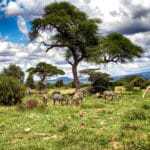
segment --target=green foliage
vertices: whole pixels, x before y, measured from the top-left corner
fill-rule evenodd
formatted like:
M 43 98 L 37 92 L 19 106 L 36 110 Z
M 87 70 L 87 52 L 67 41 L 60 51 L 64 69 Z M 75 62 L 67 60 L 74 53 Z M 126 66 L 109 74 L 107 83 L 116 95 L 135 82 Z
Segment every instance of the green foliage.
M 143 49 L 140 47 L 134 44 L 126 37 L 125 37 L 119 33 L 112 33 L 103 38 L 99 40 L 99 46 L 97 50 L 93 51 L 95 57 L 92 58 L 92 60 L 98 63 L 106 63 L 113 62 L 117 63 L 118 62 L 123 63 L 128 61 L 132 61 L 134 57 L 141 57 L 142 52 L 143 54 Z
M 46 27 L 50 26 L 58 31 L 54 36 L 53 38 L 56 42 L 49 46 L 50 48 L 57 47 L 68 47 L 68 49 L 67 53 L 69 57 L 73 55 L 74 53 L 78 60 L 78 57 L 79 59 L 81 55 L 87 56 L 87 48 L 95 45 L 98 40 L 96 35 L 98 27 L 97 25 L 97 21 L 93 19 L 89 19 L 85 13 L 81 11 L 73 5 L 67 2 L 62 2 L 58 3 L 53 3 L 49 5 L 45 8 L 45 13 L 42 18 L 36 19 L 32 22 L 32 31 L 30 34 L 33 39 L 39 34 L 40 29 L 44 28 L 45 29 L 47 28 Z
M 64 75 L 64 71 L 60 69 L 57 68 L 57 67 L 50 64 L 48 64 L 44 62 L 41 62 L 37 64 L 35 68 L 32 67 L 27 70 L 28 73 L 29 71 L 29 75 L 33 75 L 35 74 L 40 77 L 42 83 L 44 83 L 44 82 L 48 76 L 49 77 L 56 75 Z
M 17 79 L 22 82 L 24 81 L 24 73 L 20 67 L 15 65 L 16 64 L 11 64 L 7 67 L 9 68 L 4 68 L 2 72 L 3 75 L 10 76 Z
M 89 75 L 89 81 L 91 81 L 93 86 L 103 86 L 107 88 L 108 88 L 109 84 L 110 86 L 111 79 L 110 75 L 105 73 L 97 72 L 91 72 Z
M 112 80 L 109 74 L 105 73 L 103 73 L 96 70 L 98 69 L 86 69 L 79 72 L 85 74 L 89 75 L 89 79 L 88 79 L 91 83 L 93 88 L 95 89 L 92 89 L 96 92 L 101 91 L 101 92 L 109 88 L 112 84 L 111 82 Z
M 58 87 L 63 87 L 64 85 L 64 84 L 63 80 L 58 80 L 57 82 L 56 80 L 55 86 Z
M 131 80 L 129 83 L 129 85 L 128 89 L 131 88 L 133 89 L 135 87 L 145 88 L 145 79 L 144 79 L 141 77 L 137 77 L 139 76 L 135 77 L 132 79 Z
M 128 90 L 133 90 L 135 86 L 136 87 L 140 87 L 141 89 L 146 88 L 148 81 L 143 78 L 139 76 L 134 75 L 132 76 L 128 76 L 123 78 L 119 80 L 114 83 L 116 85 L 121 85 L 125 86 Z
M 13 105 L 21 102 L 22 99 L 25 95 L 25 88 L 18 80 L 11 77 L 5 76 L 0 76 L 0 104 L 7 105 Z
M 110 138 L 104 135 L 102 135 L 99 137 L 99 141 L 100 145 L 105 146 L 107 146 L 109 144 L 110 140 Z
M 35 86 L 33 76 L 32 74 L 29 74 L 26 80 L 26 86 L 32 89 L 36 87 Z
M 146 110 L 150 110 L 150 103 L 146 103 L 142 105 L 142 108 Z

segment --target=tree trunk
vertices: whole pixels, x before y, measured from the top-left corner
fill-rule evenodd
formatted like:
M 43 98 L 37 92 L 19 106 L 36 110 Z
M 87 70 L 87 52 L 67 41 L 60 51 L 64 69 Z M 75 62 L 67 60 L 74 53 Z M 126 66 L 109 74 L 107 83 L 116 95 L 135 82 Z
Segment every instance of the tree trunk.
M 80 88 L 80 82 L 78 77 L 77 68 L 78 65 L 77 64 L 73 64 L 72 67 L 72 71 L 75 85 L 76 90 L 77 92 Z
M 41 81 L 44 85 L 44 82 L 46 78 L 46 76 L 44 75 L 42 76 L 41 77 Z

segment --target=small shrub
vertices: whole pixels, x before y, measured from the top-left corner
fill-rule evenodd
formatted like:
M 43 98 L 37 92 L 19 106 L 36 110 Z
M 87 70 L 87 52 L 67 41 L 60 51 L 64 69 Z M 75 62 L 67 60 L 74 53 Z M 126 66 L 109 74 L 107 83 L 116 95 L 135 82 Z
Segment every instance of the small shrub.
M 129 119 L 130 120 L 145 120 L 146 119 L 146 115 L 145 112 L 139 109 L 134 109 L 136 110 L 132 110 L 130 111 L 125 114 L 125 118 Z
M 25 88 L 20 81 L 11 77 L 5 76 L 0 76 L 0 104 L 7 105 L 14 105 L 18 103 L 21 103 L 21 99 L 25 96 L 25 90 L 26 90 Z
M 149 110 L 150 108 L 150 104 L 143 104 L 142 108 L 146 110 Z
M 38 101 L 34 100 L 28 100 L 26 103 L 26 108 L 31 109 L 36 108 L 38 105 Z
M 105 146 L 107 146 L 108 145 L 110 141 L 109 137 L 102 135 L 101 135 L 99 139 L 99 141 L 100 145 Z

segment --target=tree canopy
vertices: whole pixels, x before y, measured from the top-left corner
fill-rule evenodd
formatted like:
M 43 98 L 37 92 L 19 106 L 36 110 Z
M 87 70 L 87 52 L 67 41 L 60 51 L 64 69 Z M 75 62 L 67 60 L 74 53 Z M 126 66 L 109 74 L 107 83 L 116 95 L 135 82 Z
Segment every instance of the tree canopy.
M 93 57 L 91 57 L 92 61 L 95 61 L 97 63 L 107 63 L 111 62 L 118 63 L 118 62 L 123 63 L 130 61 L 131 61 L 136 57 L 141 57 L 142 52 L 143 54 L 143 49 L 139 46 L 138 46 L 130 41 L 130 40 L 121 34 L 119 33 L 112 33 L 104 37 L 99 40 L 99 44 L 98 48 L 92 51 L 93 55 Z
M 110 84 L 111 86 L 112 79 L 109 74 L 100 72 L 98 69 L 83 69 L 85 70 L 81 70 L 80 73 L 85 74 L 86 74 L 90 77 L 88 79 L 91 83 L 92 87 L 98 90 L 99 91 L 103 91 L 109 88 Z
M 40 77 L 41 82 L 44 82 L 47 77 L 50 77 L 56 75 L 64 75 L 64 71 L 60 69 L 57 68 L 57 67 L 50 64 L 48 64 L 44 62 L 41 62 L 37 64 L 35 68 L 33 67 L 30 68 L 26 71 L 29 72 L 30 75 L 34 75 L 35 74 Z
M 22 82 L 24 81 L 24 76 L 25 76 L 23 71 L 22 71 L 21 67 L 18 66 L 14 64 L 10 64 L 8 67 L 3 69 L 2 74 L 8 76 L 10 76 L 17 79 Z

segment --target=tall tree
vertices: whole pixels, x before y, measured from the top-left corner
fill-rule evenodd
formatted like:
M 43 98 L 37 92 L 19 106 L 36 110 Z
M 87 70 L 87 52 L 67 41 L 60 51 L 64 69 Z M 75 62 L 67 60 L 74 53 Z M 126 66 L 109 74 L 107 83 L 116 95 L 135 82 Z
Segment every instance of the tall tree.
M 35 68 L 32 67 L 27 70 L 27 73 L 28 71 L 30 75 L 34 75 L 35 74 L 40 77 L 41 82 L 44 83 L 47 77 L 50 77 L 56 75 L 64 75 L 64 71 L 60 69 L 57 68 L 57 67 L 50 64 L 48 64 L 44 62 L 41 62 L 37 64 Z
M 54 48 L 63 48 L 67 51 L 65 56 L 66 60 L 72 67 L 72 71 L 76 88 L 77 89 L 81 88 L 80 87 L 80 83 L 79 81 L 77 68 L 79 64 L 81 61 L 90 57 L 90 49 L 98 45 L 98 39 L 97 34 L 98 28 L 97 24 L 101 22 L 100 21 L 95 19 L 91 19 L 83 12 L 71 4 L 67 2 L 62 2 L 58 3 L 56 2 L 49 5 L 45 8 L 44 14 L 41 18 L 37 19 L 35 19 L 32 23 L 32 31 L 29 35 L 32 40 L 36 38 L 40 33 L 41 30 L 48 31 L 50 31 L 55 30 L 55 34 L 52 39 L 53 39 L 50 44 L 50 42 L 46 43 L 46 41 L 41 42 L 47 47 L 47 51 Z
M 112 62 L 117 63 L 125 63 L 132 60 L 137 57 L 141 57 L 143 52 L 143 49 L 130 41 L 128 38 L 119 33 L 111 33 L 105 37 L 100 39 L 98 48 L 95 49 L 91 51 L 93 57 L 89 58 L 91 59 L 90 61 L 98 63 L 98 64 L 103 63 L 108 63 Z
M 21 68 L 21 67 L 18 66 L 14 64 L 10 64 L 8 67 L 3 69 L 2 74 L 7 75 L 5 76 L 10 76 L 17 79 L 22 82 L 24 81 L 24 73 Z

